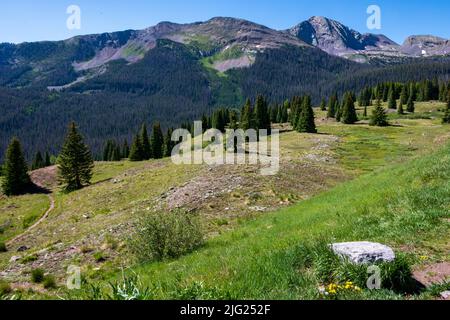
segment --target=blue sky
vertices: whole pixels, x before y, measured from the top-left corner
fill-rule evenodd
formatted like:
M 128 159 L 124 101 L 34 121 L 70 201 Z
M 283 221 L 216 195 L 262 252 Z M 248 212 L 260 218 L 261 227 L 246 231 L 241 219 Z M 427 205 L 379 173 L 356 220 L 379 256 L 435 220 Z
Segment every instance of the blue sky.
M 181 23 L 207 20 L 215 16 L 229 16 L 243 18 L 277 29 L 286 29 L 314 15 L 326 16 L 337 20 L 361 32 L 370 32 L 366 25 L 367 16 L 366 11 L 368 6 L 374 4 L 380 6 L 382 13 L 382 29 L 374 32 L 384 34 L 401 44 L 408 35 L 417 34 L 432 34 L 450 39 L 450 0 L 370 0 L 219 0 L 129 0 L 125 1 L 115 0 L 19 0 L 11 1 L 1 0 L 0 5 L 0 42 L 12 42 L 17 43 L 27 41 L 54 40 L 65 39 L 76 35 L 133 29 L 141 29 L 155 24 L 161 21 L 169 21 Z M 67 15 L 65 10 L 72 4 L 81 7 L 81 30 L 68 30 L 66 26 Z

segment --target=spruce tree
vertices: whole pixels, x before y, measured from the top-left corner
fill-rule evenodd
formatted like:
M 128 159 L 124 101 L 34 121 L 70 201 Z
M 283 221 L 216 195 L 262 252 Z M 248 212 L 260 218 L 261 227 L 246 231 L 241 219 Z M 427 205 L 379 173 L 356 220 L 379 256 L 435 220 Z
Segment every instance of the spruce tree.
M 372 110 L 372 115 L 370 121 L 370 125 L 373 126 L 377 126 L 384 127 L 389 125 L 388 121 L 387 120 L 387 116 L 385 111 L 381 104 L 381 102 L 378 98 L 376 105 L 373 111 Z
M 352 96 L 349 92 L 345 96 L 343 104 L 341 120 L 343 124 L 353 124 L 358 121 L 358 119 Z
M 397 109 L 396 101 L 395 96 L 395 91 L 392 86 L 390 90 L 389 89 L 388 104 L 388 108 L 391 109 Z
M 255 124 L 255 129 L 258 130 L 266 130 L 270 131 L 271 124 L 269 115 L 268 110 L 267 103 L 263 96 L 259 95 L 257 98 L 255 106 L 254 114 Z
M 122 154 L 123 158 L 129 158 L 130 150 L 128 143 L 128 142 L 125 138 L 122 148 Z
M 32 163 L 32 170 L 36 170 L 45 167 L 45 163 L 41 153 L 42 152 L 38 151 L 35 156 Z
M 310 96 L 306 96 L 305 98 L 304 96 L 302 107 L 301 105 L 301 110 L 299 114 L 299 118 L 297 122 L 296 129 L 298 132 L 305 133 L 317 133 L 317 129 L 316 129 L 314 112 L 311 104 L 311 100 Z
M 397 111 L 397 112 L 399 115 L 403 115 L 404 114 L 404 110 L 402 104 L 399 104 Z
M 335 118 L 336 112 L 337 95 L 335 94 L 333 94 L 329 100 L 327 110 L 327 118 Z
M 244 130 L 245 131 L 251 128 L 254 128 L 253 111 L 250 100 L 248 99 L 247 99 L 242 111 L 241 114 L 240 128 Z
M 130 149 L 129 160 L 135 162 L 144 160 L 144 153 L 142 144 L 141 139 L 139 135 L 136 135 L 133 140 L 133 142 Z
M 149 160 L 151 157 L 152 159 L 152 155 L 153 149 L 152 151 L 151 144 L 149 138 L 147 127 L 145 123 L 142 126 L 140 134 L 140 139 L 142 146 L 142 154 L 143 160 Z
M 17 195 L 24 193 L 31 184 L 31 180 L 28 174 L 28 167 L 25 160 L 20 142 L 17 138 L 13 138 L 6 152 L 5 159 L 5 163 L 3 167 L 3 173 L 4 179 L 2 185 L 3 193 L 8 196 Z
M 410 113 L 414 113 L 415 111 L 414 101 L 413 98 L 413 94 L 410 93 L 410 95 L 408 99 L 407 106 L 407 111 Z
M 169 128 L 166 135 L 164 139 L 164 157 L 171 157 L 172 151 L 175 145 L 173 141 L 172 140 L 173 129 L 171 128 Z
M 92 173 L 94 165 L 91 153 L 87 145 L 84 143 L 83 138 L 77 129 L 76 124 L 72 122 L 69 127 L 69 131 L 64 143 L 60 154 L 57 161 L 58 165 L 58 172 L 59 180 L 66 191 L 72 191 L 80 189 L 85 185 L 89 184 L 92 177 Z
M 151 144 L 152 154 L 154 159 L 159 159 L 163 158 L 163 154 L 164 138 L 161 128 L 160 123 L 155 123 L 153 127 L 151 140 Z
M 321 111 L 326 111 L 326 102 L 324 98 L 322 98 L 321 101 L 320 107 Z
M 407 85 L 403 85 L 402 91 L 401 92 L 399 106 L 402 106 L 407 104 L 408 97 L 407 86 Z
M 52 165 L 50 155 L 48 151 L 45 154 L 45 167 L 48 167 Z

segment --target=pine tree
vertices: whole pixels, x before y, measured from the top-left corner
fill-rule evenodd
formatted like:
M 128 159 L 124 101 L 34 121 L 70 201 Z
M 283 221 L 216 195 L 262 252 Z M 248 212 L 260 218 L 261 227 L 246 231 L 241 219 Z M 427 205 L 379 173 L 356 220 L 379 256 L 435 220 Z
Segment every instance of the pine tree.
M 144 152 L 140 136 L 138 135 L 136 135 L 133 140 L 133 142 L 131 146 L 129 156 L 129 160 L 135 162 L 144 160 Z
M 175 146 L 175 144 L 172 140 L 173 129 L 171 128 L 169 128 L 166 135 L 164 139 L 164 157 L 171 157 L 172 151 Z
M 41 153 L 42 152 L 38 151 L 35 156 L 32 163 L 32 170 L 36 170 L 45 167 L 45 163 Z
M 326 111 L 326 102 L 324 98 L 322 98 L 321 101 L 320 107 L 321 111 Z
M 130 150 L 128 143 L 128 142 L 125 138 L 122 148 L 122 154 L 123 158 L 129 158 Z
M 155 123 L 153 127 L 151 140 L 151 144 L 152 154 L 154 159 L 159 159 L 163 158 L 163 154 L 164 138 L 161 128 L 160 123 Z
M 413 113 L 415 112 L 415 108 L 414 104 L 413 95 L 411 92 L 410 95 L 408 99 L 407 106 L 407 110 L 409 113 Z
M 336 112 L 337 99 L 337 95 L 335 94 L 333 94 L 329 100 L 327 110 L 327 118 L 335 118 Z
M 48 167 L 52 165 L 50 155 L 48 151 L 45 154 L 45 167 Z
M 150 142 L 146 124 L 144 123 L 142 126 L 140 134 L 140 139 L 142 146 L 142 154 L 143 160 L 149 160 L 151 157 L 152 159 L 152 151 L 151 144 Z
M 401 92 L 399 106 L 402 106 L 407 104 L 408 96 L 408 94 L 407 85 L 404 85 Z
M 270 119 L 268 112 L 267 103 L 263 96 L 259 95 L 257 98 L 255 106 L 254 115 L 256 130 L 266 130 L 270 131 L 271 124 Z
M 311 104 L 311 100 L 310 96 L 306 96 L 305 98 L 304 96 L 302 107 L 301 105 L 301 110 L 299 114 L 299 118 L 297 121 L 296 129 L 298 132 L 305 133 L 317 133 L 317 129 L 316 129 L 314 112 Z
M 391 109 L 397 109 L 396 101 L 395 96 L 395 92 L 392 86 L 390 90 L 389 89 L 388 102 L 388 108 Z
M 6 152 L 5 159 L 5 163 L 3 167 L 3 171 L 4 179 L 2 185 L 3 193 L 8 196 L 17 195 L 21 194 L 26 191 L 27 187 L 31 186 L 31 181 L 28 172 L 28 167 L 25 160 L 20 142 L 17 138 L 13 138 Z
M 286 100 L 282 108 L 281 121 L 281 123 L 287 123 L 289 120 L 289 111 L 291 107 L 290 102 L 289 100 Z
M 253 111 L 250 100 L 248 98 L 242 111 L 241 114 L 240 128 L 244 130 L 245 131 L 251 128 L 254 128 Z
M 213 128 L 223 132 L 225 131 L 226 124 L 225 113 L 223 109 L 221 109 L 214 111 L 214 112 L 211 119 L 212 127 Z
M 63 184 L 66 191 L 72 191 L 80 189 L 85 185 L 90 183 L 94 164 L 91 153 L 87 145 L 83 143 L 83 138 L 78 131 L 75 123 L 71 123 L 69 127 L 69 131 L 57 161 L 58 165 L 58 169 L 59 181 Z
M 397 112 L 399 115 L 403 115 L 404 114 L 404 110 L 402 104 L 399 104 L 399 106 L 397 110 Z
M 443 119 L 443 123 L 446 124 L 450 124 L 450 90 L 448 90 L 447 97 L 447 104 Z
M 358 119 L 352 96 L 350 93 L 347 93 L 344 98 L 344 100 L 342 110 L 342 120 L 341 118 L 342 123 L 347 124 L 353 124 L 358 121 Z
M 388 121 L 387 120 L 387 116 L 385 111 L 381 104 L 381 102 L 378 98 L 376 105 L 373 111 L 372 110 L 372 115 L 370 121 L 370 125 L 373 126 L 377 126 L 384 127 L 389 125 Z

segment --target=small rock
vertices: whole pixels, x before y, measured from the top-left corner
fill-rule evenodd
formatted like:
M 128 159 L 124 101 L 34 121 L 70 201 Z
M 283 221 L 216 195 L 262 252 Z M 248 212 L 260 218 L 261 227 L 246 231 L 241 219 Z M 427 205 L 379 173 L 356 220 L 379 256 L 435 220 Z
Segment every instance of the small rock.
M 20 260 L 21 258 L 21 256 L 12 256 L 9 261 L 11 263 L 13 263 Z
M 446 300 L 450 300 L 450 291 L 445 291 L 440 294 L 443 299 Z
M 356 264 L 368 264 L 378 262 L 390 262 L 395 260 L 395 253 L 390 247 L 383 245 L 379 243 L 365 242 L 350 242 L 346 243 L 337 243 L 330 245 L 334 253 L 342 257 L 346 258 L 350 261 Z
M 17 250 L 17 252 L 23 252 L 28 250 L 29 248 L 26 246 L 20 246 Z

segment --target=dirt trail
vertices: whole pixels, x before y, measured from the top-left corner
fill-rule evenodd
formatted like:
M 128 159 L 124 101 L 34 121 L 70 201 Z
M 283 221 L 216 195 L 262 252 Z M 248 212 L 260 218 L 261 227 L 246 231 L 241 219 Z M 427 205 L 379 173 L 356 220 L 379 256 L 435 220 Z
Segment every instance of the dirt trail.
M 49 167 L 33 171 L 30 175 L 33 183 L 39 187 L 43 189 L 48 189 L 54 186 L 56 182 L 56 166 L 51 166 L 53 167 Z M 24 236 L 31 231 L 37 227 L 45 220 L 46 220 L 55 207 L 55 200 L 53 194 L 49 192 L 48 196 L 50 203 L 50 207 L 46 211 L 33 225 L 28 228 L 22 233 L 5 243 L 10 246 L 19 241 Z
M 50 200 L 50 205 L 49 209 L 45 212 L 43 216 L 31 226 L 22 233 L 18 235 L 14 238 L 7 242 L 7 246 L 11 246 L 12 245 L 16 242 L 18 241 L 29 232 L 36 228 L 39 225 L 46 219 L 47 219 L 50 213 L 54 210 L 55 206 L 55 202 L 54 198 L 52 194 L 48 194 L 49 202 Z

